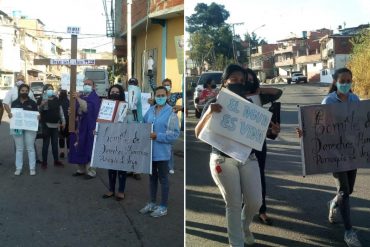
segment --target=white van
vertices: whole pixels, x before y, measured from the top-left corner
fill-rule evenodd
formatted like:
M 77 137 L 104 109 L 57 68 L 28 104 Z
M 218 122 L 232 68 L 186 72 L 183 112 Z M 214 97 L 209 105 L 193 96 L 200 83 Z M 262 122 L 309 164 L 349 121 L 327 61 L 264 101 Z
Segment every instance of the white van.
M 96 93 L 101 97 L 107 97 L 107 93 L 110 86 L 108 78 L 108 73 L 106 69 L 96 69 L 86 68 L 84 71 L 85 80 L 86 79 L 90 79 L 94 81 L 96 85 Z

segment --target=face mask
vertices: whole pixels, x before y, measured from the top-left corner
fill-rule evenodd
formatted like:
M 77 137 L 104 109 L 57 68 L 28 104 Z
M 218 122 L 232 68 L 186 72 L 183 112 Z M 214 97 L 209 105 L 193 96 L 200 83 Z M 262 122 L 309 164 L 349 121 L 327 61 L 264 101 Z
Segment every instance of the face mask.
M 110 94 L 110 98 L 114 100 L 120 100 L 120 95 L 119 94 L 113 93 L 114 94 Z
M 171 91 L 171 86 L 167 86 L 169 85 L 165 86 L 165 87 L 169 93 L 170 89 Z
M 251 93 L 251 94 L 256 92 L 259 86 L 258 83 L 250 82 L 252 81 L 247 81 L 245 84 L 245 89 L 246 93 Z
M 26 98 L 28 97 L 28 93 L 22 93 L 21 92 L 20 97 L 25 99 Z
M 16 82 L 16 86 L 18 86 L 18 87 L 23 84 L 24 84 L 24 82 L 20 80 Z
M 155 100 L 158 105 L 165 105 L 166 101 L 167 101 L 167 97 L 155 97 Z
M 53 96 L 54 93 L 53 90 L 49 89 L 46 91 L 47 96 L 49 97 Z
M 238 83 L 236 84 L 228 84 L 227 87 L 229 90 L 238 95 L 242 97 L 244 97 L 246 93 L 245 92 L 245 85 L 243 84 Z
M 351 88 L 352 83 L 346 83 L 342 84 L 338 82 L 337 81 L 336 85 L 339 92 L 343 94 L 348 94 Z
M 83 88 L 83 92 L 86 94 L 88 94 L 92 92 L 92 86 L 88 85 L 84 85 Z

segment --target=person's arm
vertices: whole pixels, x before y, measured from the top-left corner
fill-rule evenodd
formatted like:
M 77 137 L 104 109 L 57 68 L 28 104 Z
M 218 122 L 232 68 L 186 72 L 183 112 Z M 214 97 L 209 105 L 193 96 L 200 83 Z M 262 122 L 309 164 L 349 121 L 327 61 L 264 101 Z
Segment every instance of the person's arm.
M 259 88 L 260 91 L 259 92 L 260 94 L 261 104 L 264 105 L 268 103 L 271 103 L 279 99 L 281 96 L 283 92 L 281 89 L 270 87 L 262 87 L 264 88 Z
M 150 78 L 149 80 L 149 84 L 152 90 L 155 91 L 156 87 L 154 78 Z
M 12 95 L 11 96 L 13 89 L 12 89 L 8 91 L 5 96 L 3 100 L 3 104 L 4 108 L 8 115 L 8 117 L 10 113 L 11 115 L 11 107 L 12 99 L 11 101 Z
M 211 117 L 213 113 L 217 113 L 221 112 L 222 108 L 222 106 L 216 103 L 211 103 L 208 107 L 208 108 L 205 112 L 195 128 L 195 136 L 198 138 L 200 134 L 204 127 Z
M 80 94 L 78 92 L 74 92 L 72 96 L 73 97 L 76 99 L 79 105 L 79 109 L 81 112 L 86 113 L 88 110 L 87 102 L 84 100 L 80 98 Z
M 174 118 L 170 120 L 175 122 L 172 122 L 171 125 L 173 125 L 174 129 L 171 131 L 170 131 L 163 133 L 154 133 L 156 134 L 156 138 L 155 140 L 162 143 L 166 143 L 170 144 L 177 140 L 180 134 L 179 124 L 178 119 L 176 114 L 172 113 L 174 115 L 170 115 L 170 119 L 172 117 Z

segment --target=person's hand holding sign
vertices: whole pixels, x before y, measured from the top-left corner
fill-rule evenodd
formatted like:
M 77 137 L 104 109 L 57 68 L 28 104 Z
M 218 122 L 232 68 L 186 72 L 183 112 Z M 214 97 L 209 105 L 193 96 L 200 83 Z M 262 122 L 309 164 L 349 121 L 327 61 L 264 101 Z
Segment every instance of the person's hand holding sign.
M 158 135 L 154 132 L 153 131 L 150 135 L 150 139 L 155 140 L 156 140 L 157 136 Z
M 280 125 L 279 123 L 275 123 L 271 121 L 270 123 L 271 125 L 271 131 L 273 135 L 278 135 L 280 132 Z

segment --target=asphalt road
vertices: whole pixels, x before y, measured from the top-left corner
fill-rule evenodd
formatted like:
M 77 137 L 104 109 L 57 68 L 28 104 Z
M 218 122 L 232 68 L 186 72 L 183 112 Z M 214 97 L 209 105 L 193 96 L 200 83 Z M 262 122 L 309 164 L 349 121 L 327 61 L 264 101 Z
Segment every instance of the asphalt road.
M 75 170 L 74 165 L 66 164 L 64 168 L 56 168 L 52 166 L 51 150 L 49 156 L 49 167 L 45 172 L 37 167 L 37 176 L 29 176 L 28 163 L 25 163 L 23 175 L 15 177 L 13 141 L 9 133 L 9 125 L 6 116 L 0 127 L 0 180 L 0 247 L 22 246 L 27 247 L 72 247 L 76 246 L 119 247 L 125 246 L 136 247 L 161 247 L 165 242 L 169 246 L 183 246 L 184 236 L 184 180 L 183 135 L 175 145 L 175 174 L 170 176 L 170 190 L 168 215 L 160 218 L 153 218 L 148 215 L 142 215 L 137 211 L 145 205 L 149 198 L 149 183 L 147 175 L 142 175 L 142 180 L 138 181 L 129 176 L 126 186 L 126 198 L 120 202 L 110 199 L 101 199 L 102 194 L 107 192 L 108 182 L 107 170 L 98 170 L 98 177 L 91 180 L 71 176 Z M 37 141 L 39 155 L 41 153 L 41 140 Z
M 297 105 L 318 104 L 327 93 L 327 86 L 320 84 L 298 84 L 296 85 L 275 85 L 285 91 L 282 97 L 281 133 L 278 139 L 274 141 L 268 141 L 268 151 L 266 169 L 268 214 L 274 221 L 273 226 L 262 225 L 255 216 L 251 229 L 256 239 L 256 246 L 291 246 L 295 247 L 322 246 L 345 246 L 343 239 L 343 224 L 331 225 L 327 219 L 328 210 L 326 204 L 335 194 L 335 183 L 331 174 L 302 177 L 299 141 L 294 130 L 298 126 L 297 113 Z M 194 128 L 197 122 L 193 111 L 189 111 L 189 116 L 187 120 L 186 171 L 186 247 L 215 247 L 228 245 L 224 203 L 219 191 L 211 177 L 208 164 L 209 160 L 210 147 L 194 137 Z M 351 197 L 352 215 L 352 222 L 364 247 L 370 245 L 370 169 L 359 169 L 354 192 Z

